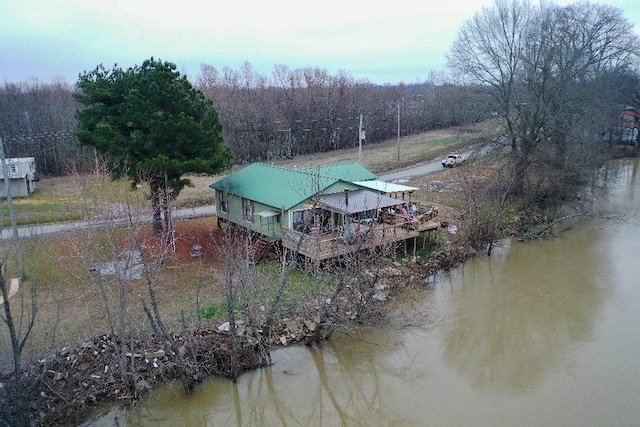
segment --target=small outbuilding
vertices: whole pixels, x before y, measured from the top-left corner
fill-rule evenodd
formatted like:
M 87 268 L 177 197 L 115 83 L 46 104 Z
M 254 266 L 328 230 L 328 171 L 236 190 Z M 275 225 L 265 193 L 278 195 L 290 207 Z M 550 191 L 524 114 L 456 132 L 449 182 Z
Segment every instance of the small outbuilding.
M 11 158 L 5 159 L 6 168 L 8 176 L 10 191 L 12 197 L 29 197 L 36 189 L 37 176 L 35 158 L 33 157 L 28 157 L 24 158 Z M 6 183 L 0 182 L 0 198 L 7 198 L 6 189 Z M 4 172 L 5 168 L 0 168 L 0 176 L 5 180 Z

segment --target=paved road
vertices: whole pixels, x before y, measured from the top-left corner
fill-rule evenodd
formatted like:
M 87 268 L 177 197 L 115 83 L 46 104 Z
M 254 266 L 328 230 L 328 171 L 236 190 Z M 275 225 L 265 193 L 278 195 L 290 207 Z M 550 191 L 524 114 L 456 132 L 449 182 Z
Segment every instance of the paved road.
M 68 231 L 85 229 L 89 227 L 99 228 L 108 226 L 114 226 L 114 219 L 104 221 L 97 220 L 85 221 L 74 221 L 34 225 L 18 226 L 18 235 L 22 238 L 32 237 L 45 234 L 54 234 Z M 174 219 L 185 219 L 212 216 L 216 214 L 215 205 L 208 205 L 194 208 L 179 209 L 173 212 Z M 11 227 L 7 227 L 0 230 L 0 240 L 12 239 L 13 235 Z M 117 220 L 115 226 L 127 224 L 127 219 Z
M 443 170 L 443 167 L 439 160 L 435 161 L 393 172 L 385 174 L 379 176 L 380 180 L 395 183 L 402 183 L 414 178 L 438 172 Z
M 380 179 L 383 181 L 398 183 L 402 183 L 414 178 L 439 172 L 444 169 L 441 163 L 441 159 L 436 159 L 436 160 L 423 164 L 410 167 L 402 170 L 391 172 L 386 174 L 380 175 Z M 479 156 L 485 155 L 489 152 L 490 148 L 481 148 L 464 151 L 460 153 L 466 159 L 470 161 Z

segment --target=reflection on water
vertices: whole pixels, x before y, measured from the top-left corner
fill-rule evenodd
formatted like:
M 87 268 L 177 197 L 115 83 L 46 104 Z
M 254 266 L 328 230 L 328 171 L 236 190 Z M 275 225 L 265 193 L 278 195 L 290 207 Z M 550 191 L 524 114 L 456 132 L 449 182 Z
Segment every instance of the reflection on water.
M 118 416 L 119 426 L 263 426 L 267 425 L 308 426 L 346 425 L 351 426 L 462 426 L 626 426 L 637 425 L 640 418 L 640 295 L 638 257 L 640 250 L 640 227 L 631 223 L 593 220 L 580 223 L 560 238 L 527 243 L 508 242 L 490 258 L 480 257 L 438 278 L 435 287 L 411 293 L 396 301 L 390 327 L 380 330 L 359 330 L 354 337 L 343 333 L 317 348 L 293 347 L 274 352 L 274 366 L 242 375 L 236 383 L 215 379 L 201 386 L 193 396 L 185 396 L 179 384 L 159 390 L 139 405 Z M 630 200 L 636 210 L 640 202 L 636 162 L 625 161 L 606 171 L 622 184 L 612 190 L 602 204 L 608 209 L 628 210 Z M 114 425 L 113 418 L 93 425 Z
M 396 378 L 400 384 L 407 379 L 402 376 L 410 374 L 407 370 L 384 364 L 385 356 L 401 348 L 402 342 L 390 335 L 385 337 L 383 345 L 343 337 L 318 348 L 296 347 L 274 352 L 274 366 L 241 376 L 236 384 L 223 380 L 213 380 L 204 385 L 191 397 L 186 397 L 180 384 L 164 388 L 152 396 L 141 406 L 133 409 L 127 418 L 127 426 L 157 425 L 170 426 L 241 425 L 334 425 L 343 423 L 347 425 L 372 425 L 368 421 L 372 413 L 384 404 L 383 384 L 390 378 Z M 379 414 L 376 421 L 384 425 L 403 425 L 403 420 L 391 414 Z M 372 331 L 363 331 L 361 336 L 381 339 Z
M 601 286 L 609 274 L 599 261 L 598 246 L 600 229 L 582 226 L 580 230 L 562 238 L 532 243 L 513 242 L 510 248 L 495 256 L 473 260 L 456 274 L 452 274 L 447 280 L 457 283 L 459 287 L 453 300 L 454 314 L 446 340 L 446 353 L 448 361 L 478 387 L 511 391 L 526 391 L 537 387 L 547 372 L 555 367 L 575 345 L 593 338 L 593 328 L 600 304 L 606 293 L 606 287 Z

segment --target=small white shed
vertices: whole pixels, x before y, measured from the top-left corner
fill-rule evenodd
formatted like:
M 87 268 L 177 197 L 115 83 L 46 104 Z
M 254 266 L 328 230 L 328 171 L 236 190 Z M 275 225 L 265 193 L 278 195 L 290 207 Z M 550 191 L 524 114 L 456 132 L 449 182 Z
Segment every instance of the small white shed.
M 25 158 L 13 158 L 5 159 L 6 167 L 8 174 L 11 196 L 14 197 L 29 197 L 36 188 L 37 175 L 35 157 L 27 157 Z M 0 197 L 5 198 L 7 197 L 4 179 L 4 168 L 0 167 L 0 176 L 3 180 L 0 184 Z

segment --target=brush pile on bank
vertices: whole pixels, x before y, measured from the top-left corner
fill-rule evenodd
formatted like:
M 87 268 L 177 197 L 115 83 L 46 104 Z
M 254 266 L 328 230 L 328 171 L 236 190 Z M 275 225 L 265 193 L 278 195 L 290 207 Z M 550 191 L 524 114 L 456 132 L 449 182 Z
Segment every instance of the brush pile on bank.
M 124 357 L 125 370 L 121 369 L 122 340 L 117 336 L 101 335 L 73 347 L 67 347 L 29 367 L 20 378 L 6 377 L 0 379 L 0 426 L 74 426 L 85 420 L 91 410 L 100 404 L 108 402 L 133 403 L 161 384 L 176 380 L 180 380 L 190 387 L 212 377 L 232 377 L 233 342 L 228 330 L 228 324 L 223 324 L 216 329 L 201 329 L 175 335 L 169 340 L 154 335 L 145 340 L 127 339 Z M 267 363 L 265 348 L 260 341 L 264 339 L 255 328 L 246 327 L 239 321 L 236 330 L 240 347 L 238 363 L 239 372 L 255 369 Z M 315 322 L 284 320 L 273 332 L 268 346 L 276 346 L 306 342 L 317 336 Z
M 191 385 L 215 375 L 230 376 L 231 372 L 233 350 L 231 337 L 227 334 L 212 330 L 197 330 L 185 336 L 175 335 L 172 342 L 153 335 L 144 341 L 127 338 L 125 355 L 121 357 L 122 342 L 117 336 L 101 335 L 74 347 L 67 347 L 33 365 L 19 378 L 5 378 L 0 389 L 0 418 L 10 425 L 59 426 L 76 425 L 85 419 L 89 411 L 99 403 L 108 402 L 130 403 L 140 398 L 159 384 L 174 380 L 187 380 Z M 240 371 L 254 369 L 262 363 L 261 355 L 256 351 L 256 341 L 243 336 L 238 363 Z M 120 369 L 123 359 L 127 369 Z

